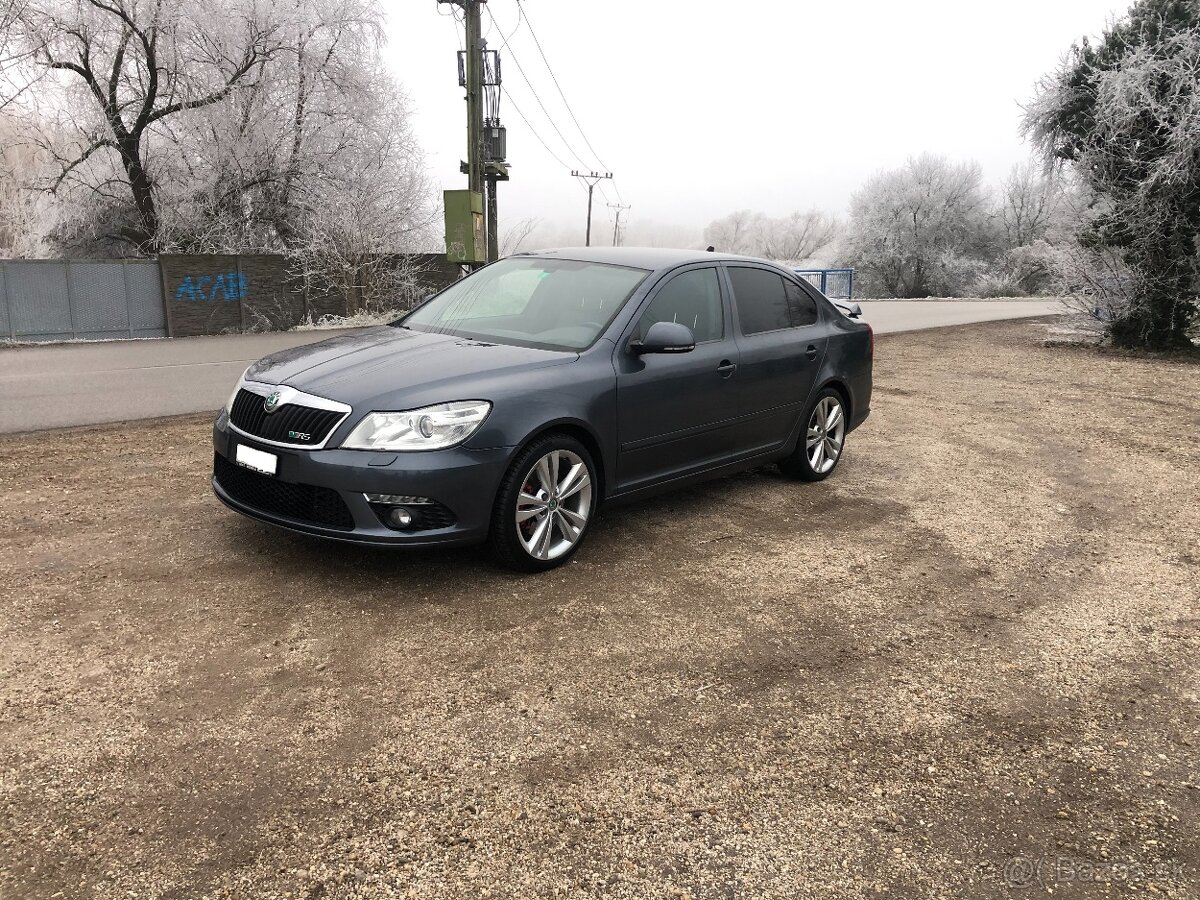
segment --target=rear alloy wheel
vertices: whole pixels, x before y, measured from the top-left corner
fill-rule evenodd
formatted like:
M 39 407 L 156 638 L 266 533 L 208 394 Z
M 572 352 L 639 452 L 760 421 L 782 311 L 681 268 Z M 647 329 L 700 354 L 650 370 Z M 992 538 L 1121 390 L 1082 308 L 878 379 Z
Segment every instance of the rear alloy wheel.
M 835 389 L 827 388 L 818 395 L 808 413 L 805 431 L 792 455 L 780 462 L 780 468 L 787 475 L 809 481 L 820 481 L 829 476 L 840 460 L 843 452 L 846 433 L 846 416 L 843 398 Z
M 596 498 L 594 465 L 588 452 L 579 442 L 565 435 L 551 435 L 534 442 L 519 455 L 502 484 L 493 514 L 491 542 L 496 556 L 507 566 L 525 571 L 543 571 L 562 564 L 577 550 L 584 537 L 594 511 Z

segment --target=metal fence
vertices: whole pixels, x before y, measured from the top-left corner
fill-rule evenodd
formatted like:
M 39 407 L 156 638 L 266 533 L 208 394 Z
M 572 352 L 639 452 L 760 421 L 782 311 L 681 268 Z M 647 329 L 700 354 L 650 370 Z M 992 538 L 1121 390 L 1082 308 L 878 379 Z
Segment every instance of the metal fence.
M 0 260 L 0 339 L 31 341 L 162 337 L 167 335 L 160 269 L 157 260 Z
M 852 299 L 853 293 L 854 268 L 839 268 L 837 269 L 795 269 L 796 273 L 818 289 L 830 299 Z

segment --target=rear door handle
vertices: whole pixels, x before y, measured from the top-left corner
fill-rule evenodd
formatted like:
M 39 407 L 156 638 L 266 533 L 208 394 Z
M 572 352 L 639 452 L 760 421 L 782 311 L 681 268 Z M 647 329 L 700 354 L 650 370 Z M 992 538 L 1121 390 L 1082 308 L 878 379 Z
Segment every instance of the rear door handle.
M 806 349 L 806 355 L 809 360 L 815 360 L 819 351 L 815 345 L 809 344 Z
M 735 364 L 728 360 L 722 360 L 717 369 L 717 371 L 722 378 L 728 378 L 733 375 L 737 367 Z

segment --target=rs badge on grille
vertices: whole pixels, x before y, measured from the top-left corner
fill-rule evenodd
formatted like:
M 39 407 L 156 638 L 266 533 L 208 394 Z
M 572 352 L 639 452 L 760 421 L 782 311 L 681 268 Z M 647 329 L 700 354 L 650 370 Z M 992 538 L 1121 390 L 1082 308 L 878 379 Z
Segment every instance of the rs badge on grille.
M 280 391 L 275 391 L 266 398 L 263 405 L 264 411 L 267 413 L 272 413 L 278 408 L 280 399 Z

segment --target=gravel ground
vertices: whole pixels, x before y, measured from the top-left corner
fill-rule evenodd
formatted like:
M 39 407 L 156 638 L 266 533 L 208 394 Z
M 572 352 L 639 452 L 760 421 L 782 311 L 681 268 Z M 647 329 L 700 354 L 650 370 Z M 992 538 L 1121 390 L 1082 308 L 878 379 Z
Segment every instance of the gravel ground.
M 196 417 L 0 438 L 0 897 L 850 897 L 1200 895 L 1200 366 L 1041 346 L 1045 327 L 1022 321 L 886 336 L 877 341 L 875 409 L 831 481 L 802 486 L 765 469 L 602 515 L 575 562 L 549 575 L 525 579 L 493 569 L 480 552 L 396 555 L 322 544 L 241 519 L 209 494 L 209 419 Z

